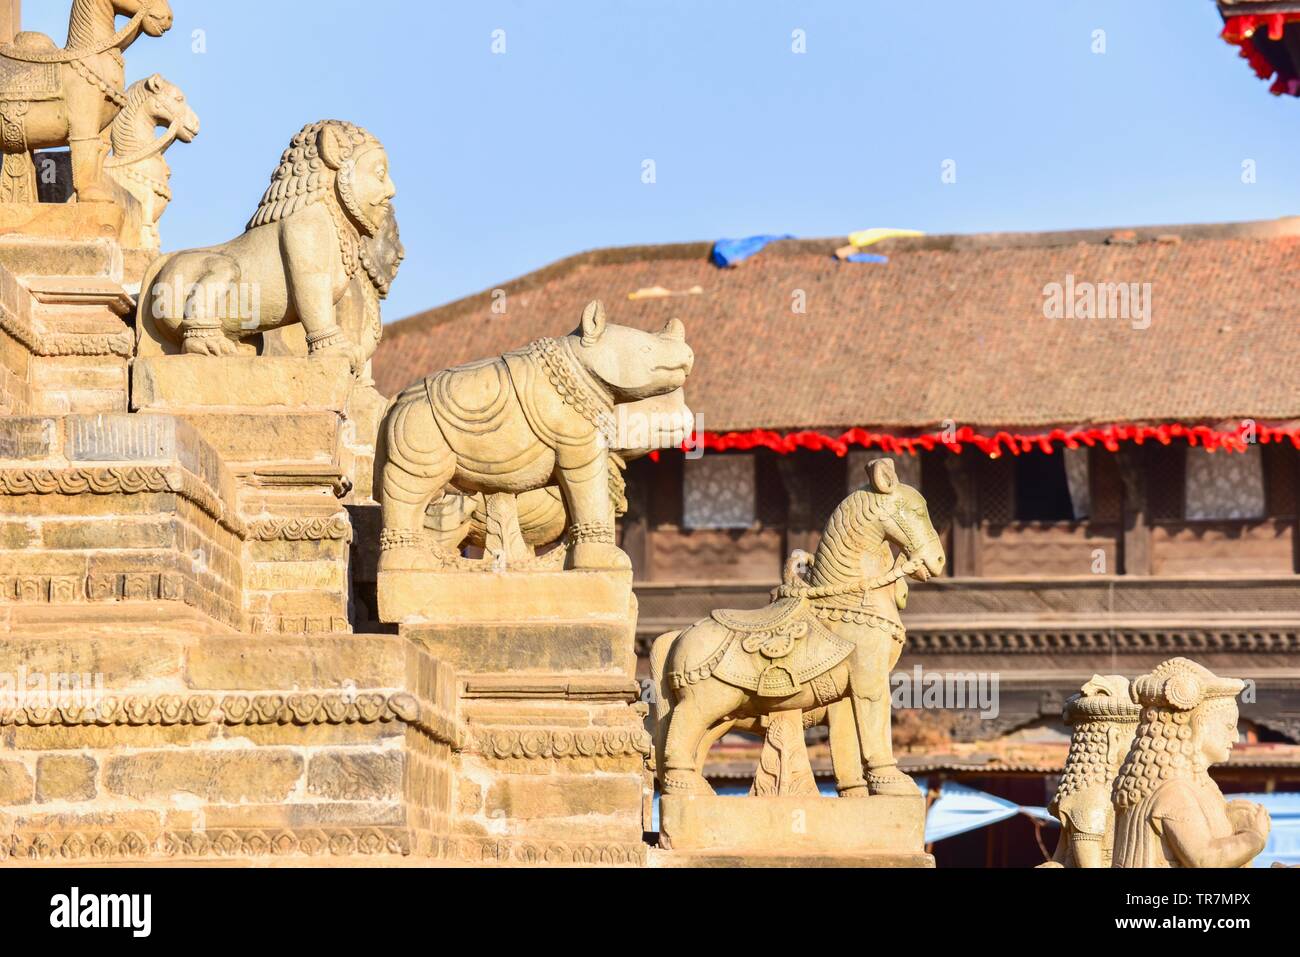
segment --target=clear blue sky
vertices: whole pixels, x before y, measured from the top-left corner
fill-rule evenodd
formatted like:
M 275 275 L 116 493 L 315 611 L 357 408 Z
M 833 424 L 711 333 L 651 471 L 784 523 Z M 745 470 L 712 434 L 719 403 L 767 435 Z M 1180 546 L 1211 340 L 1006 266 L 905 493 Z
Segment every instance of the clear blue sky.
M 185 90 L 203 121 L 199 139 L 170 151 L 175 198 L 162 223 L 165 249 L 221 242 L 242 230 L 291 134 L 306 122 L 333 116 L 363 124 L 390 148 L 407 259 L 384 312 L 388 321 L 496 285 L 571 253 L 599 246 L 709 239 L 765 232 L 827 237 L 877 225 L 964 232 L 1258 219 L 1300 213 L 1300 102 L 1275 96 L 1217 35 L 1221 25 L 1212 0 L 856 0 L 566 0 L 552 3 L 410 0 L 172 0 L 177 26 L 163 39 L 142 38 L 128 53 L 128 80 L 159 71 Z M 68 0 L 25 0 L 25 26 L 65 38 Z M 1256 162 L 1257 183 L 1241 183 L 1242 160 Z M 945 159 L 957 161 L 957 183 L 940 181 Z M 807 53 L 791 52 L 794 29 L 805 30 Z M 492 53 L 492 31 L 505 30 L 506 53 Z M 640 181 L 645 159 L 656 161 L 656 183 Z M 1106 53 L 1092 53 L 1093 30 L 1105 30 Z M 192 52 L 195 29 L 205 30 L 206 53 Z

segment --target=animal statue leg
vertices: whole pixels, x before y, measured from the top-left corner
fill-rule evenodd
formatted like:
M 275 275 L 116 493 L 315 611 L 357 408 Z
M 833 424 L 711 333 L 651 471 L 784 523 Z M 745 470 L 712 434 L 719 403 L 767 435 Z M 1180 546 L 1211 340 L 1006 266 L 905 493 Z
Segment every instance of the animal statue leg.
M 69 140 L 74 186 L 78 202 L 91 203 L 105 203 L 114 201 L 112 191 L 104 181 L 103 170 L 106 148 L 99 131 L 77 130 L 73 128 Z M 75 123 L 75 113 L 72 118 Z
M 735 721 L 723 721 L 708 729 L 701 741 L 697 753 L 696 768 L 701 774 L 709 752 L 714 745 L 733 729 L 736 723 Z
M 678 690 L 678 696 L 670 711 L 663 755 L 662 788 L 665 793 L 678 794 L 701 794 L 710 795 L 714 793 L 699 769 L 701 746 L 717 715 L 701 706 L 696 689 L 687 686 Z
M 614 507 L 609 488 L 608 469 L 608 453 L 602 450 L 589 461 L 577 467 L 569 467 L 562 463 L 556 471 L 569 513 L 571 543 L 567 566 L 577 569 L 631 570 L 630 558 L 614 543 Z
M 891 728 L 891 704 L 889 692 L 889 674 L 901 651 L 901 646 L 885 633 L 873 630 L 868 638 L 862 641 L 850 659 L 850 689 L 853 712 L 867 775 L 867 783 L 871 794 L 913 796 L 919 793 L 915 783 L 899 769 L 892 751 Z
M 230 335 L 231 324 L 238 330 L 238 285 L 241 273 L 238 263 L 231 257 L 223 255 L 210 255 L 203 259 L 196 281 L 187 293 L 184 305 L 183 318 L 179 327 L 182 351 L 186 354 L 217 356 L 235 355 L 238 351 L 237 343 Z M 229 315 L 233 307 L 235 315 Z
M 856 798 L 869 796 L 867 781 L 864 772 L 864 763 L 854 716 L 852 700 L 846 697 L 828 705 L 826 718 L 829 728 L 829 744 L 838 793 L 842 797 Z
M 650 663 L 654 699 L 653 703 L 654 723 L 654 744 L 656 777 L 662 787 L 664 772 L 664 760 L 667 731 L 674 695 L 666 671 L 666 662 L 673 644 L 680 635 L 682 631 L 673 631 L 661 635 L 651 644 Z
M 439 500 L 455 472 L 457 458 L 446 442 L 434 418 L 422 381 L 398 395 L 387 417 L 383 436 L 381 484 L 382 522 L 380 570 L 428 570 L 440 567 L 441 561 L 425 528 L 425 515 L 430 506 Z

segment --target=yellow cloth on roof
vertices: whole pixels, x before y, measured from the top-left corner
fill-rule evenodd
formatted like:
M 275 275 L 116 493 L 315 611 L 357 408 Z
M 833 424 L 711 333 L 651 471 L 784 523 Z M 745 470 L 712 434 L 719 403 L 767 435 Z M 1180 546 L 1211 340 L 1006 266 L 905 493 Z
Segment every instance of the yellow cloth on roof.
M 848 235 L 848 242 L 856 248 L 864 248 L 886 239 L 904 237 L 919 237 L 925 235 L 922 231 L 907 229 L 877 227 L 853 232 Z

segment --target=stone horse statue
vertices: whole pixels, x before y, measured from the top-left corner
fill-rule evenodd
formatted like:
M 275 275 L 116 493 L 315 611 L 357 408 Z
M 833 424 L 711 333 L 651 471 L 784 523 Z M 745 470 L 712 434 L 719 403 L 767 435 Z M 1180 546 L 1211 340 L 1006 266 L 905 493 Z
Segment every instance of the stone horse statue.
M 159 38 L 173 25 L 173 15 L 168 0 L 73 0 L 67 46 L 59 50 L 48 36 L 34 32 L 19 33 L 12 44 L 0 45 L 0 148 L 5 158 L 7 185 L 28 182 L 28 197 L 9 187 L 10 201 L 36 201 L 30 152 L 35 149 L 70 146 L 74 189 L 80 202 L 111 202 L 115 197 L 102 172 L 106 149 L 102 136 L 120 110 L 127 105 L 123 53 L 142 33 Z M 115 30 L 118 15 L 131 17 L 125 28 Z
M 651 667 L 658 694 L 656 729 L 657 770 L 664 793 L 712 793 L 701 772 L 709 746 L 729 729 L 757 730 L 771 715 L 828 712 L 833 756 L 842 796 L 916 795 L 916 785 L 898 769 L 892 750 L 888 676 L 901 654 L 905 633 L 898 613 L 905 575 L 923 581 L 942 572 L 946 558 L 920 492 L 898 482 L 892 459 L 878 459 L 868 466 L 870 485 L 849 495 L 831 515 L 805 578 L 788 564 L 786 578 L 767 607 L 750 611 L 721 610 L 681 631 L 664 634 L 652 644 Z M 896 561 L 888 545 L 901 549 Z
M 110 125 L 110 138 L 113 154 L 105 163 L 105 170 L 120 190 L 122 205 L 138 208 L 140 221 L 134 245 L 144 249 L 160 249 L 160 236 L 157 224 L 171 199 L 170 169 L 163 155 L 176 141 L 190 144 L 199 133 L 199 120 L 179 89 L 159 74 L 133 84 L 127 91 L 127 104 Z M 167 131 L 155 139 L 154 130 L 164 126 Z

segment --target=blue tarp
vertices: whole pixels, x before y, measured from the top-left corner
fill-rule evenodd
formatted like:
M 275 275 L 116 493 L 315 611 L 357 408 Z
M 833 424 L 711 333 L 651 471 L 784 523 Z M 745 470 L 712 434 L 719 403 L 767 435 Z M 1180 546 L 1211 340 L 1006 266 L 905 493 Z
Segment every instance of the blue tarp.
M 795 238 L 791 235 L 759 235 L 741 238 L 716 240 L 712 250 L 711 262 L 720 268 L 731 266 L 743 261 L 757 253 L 770 243 L 775 241 Z
M 938 797 L 931 805 L 926 819 L 925 842 L 930 843 L 990 825 L 1024 812 L 1051 820 L 1044 808 L 1024 808 L 1010 801 L 952 781 L 943 781 Z
M 889 262 L 888 256 L 877 254 L 861 252 L 848 254 L 844 261 L 856 263 L 877 263 L 884 264 Z

